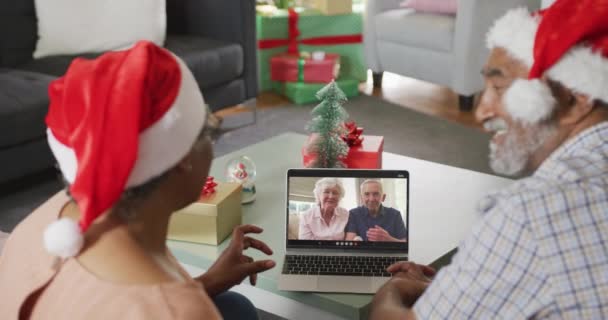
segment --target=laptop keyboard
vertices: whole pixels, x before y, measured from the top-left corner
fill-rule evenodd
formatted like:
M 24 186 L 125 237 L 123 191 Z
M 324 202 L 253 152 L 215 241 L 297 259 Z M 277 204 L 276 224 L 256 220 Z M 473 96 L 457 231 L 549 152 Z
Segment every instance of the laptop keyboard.
M 282 273 L 285 274 L 311 275 L 334 275 L 357 276 L 391 277 L 390 273 L 386 272 L 386 268 L 395 262 L 405 260 L 405 258 L 397 257 L 356 256 L 325 256 L 303 255 L 286 255 Z

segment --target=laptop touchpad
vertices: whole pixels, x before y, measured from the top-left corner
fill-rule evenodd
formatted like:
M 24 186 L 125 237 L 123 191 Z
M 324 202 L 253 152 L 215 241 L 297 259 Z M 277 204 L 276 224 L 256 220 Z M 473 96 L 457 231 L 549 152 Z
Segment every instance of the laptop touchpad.
M 342 276 L 319 276 L 317 282 L 317 290 L 325 292 L 341 292 L 364 293 L 369 293 L 373 292 L 372 283 L 372 277 Z

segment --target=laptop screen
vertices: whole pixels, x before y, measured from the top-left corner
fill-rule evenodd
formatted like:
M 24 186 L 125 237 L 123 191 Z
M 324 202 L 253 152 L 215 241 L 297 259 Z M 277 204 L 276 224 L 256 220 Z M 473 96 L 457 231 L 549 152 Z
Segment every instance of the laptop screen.
M 375 250 L 407 252 L 409 228 L 409 172 L 402 170 L 363 170 L 341 169 L 289 169 L 288 175 L 286 243 L 288 248 L 324 248 L 354 250 Z

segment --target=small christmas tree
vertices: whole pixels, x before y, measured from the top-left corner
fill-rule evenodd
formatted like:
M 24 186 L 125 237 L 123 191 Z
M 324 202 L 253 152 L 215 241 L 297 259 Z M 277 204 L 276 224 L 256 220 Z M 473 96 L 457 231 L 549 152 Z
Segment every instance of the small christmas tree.
M 309 147 L 308 151 L 316 156 L 314 160 L 308 165 L 309 167 L 326 168 L 336 168 L 345 166 L 343 161 L 346 157 L 349 149 L 342 137 L 345 133 L 344 122 L 348 117 L 348 115 L 342 106 L 347 100 L 346 96 L 336 83 L 333 81 L 317 92 L 316 96 L 321 102 L 312 111 L 313 118 L 308 125 L 308 131 L 312 133 L 315 138 Z

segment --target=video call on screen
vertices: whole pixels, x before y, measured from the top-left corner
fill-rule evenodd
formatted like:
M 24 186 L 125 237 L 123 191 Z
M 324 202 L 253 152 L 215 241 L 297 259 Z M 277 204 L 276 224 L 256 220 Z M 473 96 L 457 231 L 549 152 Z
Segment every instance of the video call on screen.
M 304 240 L 331 241 L 343 246 L 355 246 L 376 243 L 402 243 L 407 242 L 408 228 L 407 210 L 408 206 L 408 183 L 407 178 L 351 178 L 305 177 L 289 177 L 288 210 L 288 229 L 287 236 L 288 240 Z

